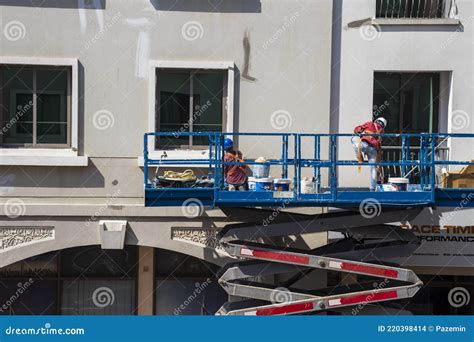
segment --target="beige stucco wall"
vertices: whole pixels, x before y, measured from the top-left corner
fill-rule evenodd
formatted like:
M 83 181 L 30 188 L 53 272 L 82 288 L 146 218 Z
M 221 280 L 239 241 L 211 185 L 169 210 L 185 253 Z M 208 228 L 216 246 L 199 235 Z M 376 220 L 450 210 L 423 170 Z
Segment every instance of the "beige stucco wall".
M 6 176 L 4 186 L 11 187 L 2 194 L 8 197 L 40 197 L 66 204 L 73 198 L 82 198 L 81 204 L 88 204 L 88 199 L 103 198 L 114 195 L 125 200 L 131 198 L 143 201 L 143 171 L 138 166 L 137 159 L 143 152 L 143 135 L 148 129 L 148 104 L 155 99 L 149 97 L 149 62 L 163 60 L 201 62 L 235 62 L 234 129 L 238 131 L 277 131 L 271 125 L 272 113 L 283 110 L 289 122 L 283 131 L 305 131 L 326 132 L 329 126 L 330 63 L 331 53 L 331 2 L 323 0 L 251 0 L 240 3 L 225 1 L 215 9 L 198 1 L 164 1 L 137 0 L 131 1 L 109 0 L 93 2 L 101 5 L 97 9 L 63 5 L 47 0 L 40 8 L 12 1 L 0 8 L 0 17 L 4 26 L 17 21 L 23 34 L 19 40 L 0 35 L 0 54 L 4 56 L 58 58 L 76 58 L 79 63 L 79 153 L 89 157 L 89 165 L 85 167 L 70 167 L 0 166 L 0 175 Z M 280 145 L 267 142 L 241 141 L 242 147 L 247 156 L 269 155 L 280 152 Z M 94 113 L 107 111 L 106 129 L 94 120 Z M 197 30 L 197 36 L 190 30 L 190 26 Z M 244 37 L 248 43 L 244 49 Z
M 472 100 L 474 79 L 473 37 L 474 27 L 474 8 L 471 0 L 457 0 L 459 26 L 441 25 L 434 21 L 432 25 L 409 25 L 405 26 L 385 25 L 381 22 L 376 31 L 367 25 L 359 26 L 354 23 L 375 17 L 375 1 L 369 0 L 335 1 L 335 16 L 340 19 L 341 31 L 335 35 L 340 38 L 340 44 L 333 51 L 333 76 L 340 74 L 337 87 L 331 88 L 333 104 L 333 132 L 352 133 L 355 126 L 371 119 L 373 100 L 373 75 L 375 71 L 412 72 L 433 71 L 447 74 L 448 80 L 441 80 L 440 91 L 440 123 L 442 132 L 455 133 L 474 133 L 473 106 Z M 467 160 L 474 159 L 473 151 L 474 144 L 472 140 L 452 139 L 451 144 L 451 159 L 456 160 Z M 355 184 L 368 186 L 368 173 L 357 174 L 354 168 L 340 168 L 340 184 L 346 186 Z M 340 143 L 339 154 L 340 158 L 354 160 L 355 156 L 348 138 Z

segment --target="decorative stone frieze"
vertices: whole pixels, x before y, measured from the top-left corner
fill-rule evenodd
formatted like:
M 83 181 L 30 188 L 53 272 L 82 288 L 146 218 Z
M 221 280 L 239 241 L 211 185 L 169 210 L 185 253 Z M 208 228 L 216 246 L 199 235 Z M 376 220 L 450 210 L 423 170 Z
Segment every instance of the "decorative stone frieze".
M 0 251 L 8 249 L 22 246 L 27 245 L 31 243 L 40 241 L 54 239 L 54 227 L 0 227 Z
M 217 235 L 218 231 L 213 229 L 189 228 L 172 228 L 171 233 L 171 238 L 174 240 L 181 240 L 198 244 L 207 247 L 219 250 L 220 246 L 217 240 Z

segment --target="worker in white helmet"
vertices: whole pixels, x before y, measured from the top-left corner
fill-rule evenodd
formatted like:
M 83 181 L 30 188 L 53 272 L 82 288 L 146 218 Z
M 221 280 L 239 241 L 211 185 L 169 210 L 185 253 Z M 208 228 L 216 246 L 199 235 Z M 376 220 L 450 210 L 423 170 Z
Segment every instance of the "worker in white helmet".
M 363 159 L 363 155 L 365 155 L 370 163 L 375 163 L 381 160 L 381 149 L 382 137 L 378 136 L 370 136 L 365 135 L 361 136 L 356 136 L 352 137 L 352 144 L 355 152 L 356 152 L 359 163 L 362 163 Z M 379 117 L 358 126 L 354 128 L 354 134 L 382 134 L 385 132 L 385 128 L 387 124 L 387 120 L 383 117 Z M 374 191 L 376 190 L 378 175 L 378 168 L 374 165 L 370 166 L 371 172 L 370 190 Z

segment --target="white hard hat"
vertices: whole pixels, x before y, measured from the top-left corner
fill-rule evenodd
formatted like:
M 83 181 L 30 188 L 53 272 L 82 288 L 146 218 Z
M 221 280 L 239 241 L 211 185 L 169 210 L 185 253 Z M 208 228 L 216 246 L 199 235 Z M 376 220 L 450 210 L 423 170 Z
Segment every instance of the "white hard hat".
M 387 120 L 385 118 L 381 117 L 378 118 L 374 121 L 377 122 L 381 124 L 384 128 L 387 126 Z

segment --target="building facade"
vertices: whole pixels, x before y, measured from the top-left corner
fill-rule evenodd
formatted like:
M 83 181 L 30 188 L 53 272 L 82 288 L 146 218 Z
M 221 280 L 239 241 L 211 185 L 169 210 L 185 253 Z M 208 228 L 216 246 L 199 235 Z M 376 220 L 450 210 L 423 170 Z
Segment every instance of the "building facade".
M 144 207 L 143 182 L 143 133 L 156 131 L 175 132 L 210 131 L 237 132 L 265 132 L 352 133 L 353 127 L 378 115 L 389 118 L 388 131 L 473 133 L 473 6 L 470 0 L 447 1 L 415 8 L 410 1 L 396 1 L 398 8 L 382 0 L 248 0 L 242 1 L 126 0 L 44 1 L 36 6 L 28 1 L 1 1 L 0 69 L 2 129 L 0 155 L 1 194 L 0 239 L 0 281 L 5 293 L 1 314 L 213 314 L 227 298 L 216 281 L 216 273 L 229 259 L 215 246 L 215 234 L 223 225 L 247 221 L 245 217 L 230 216 L 218 209 L 206 209 L 199 215 L 191 215 L 180 207 Z M 474 274 L 472 243 L 462 247 L 469 262 L 444 264 L 402 261 L 430 277 L 450 276 L 448 282 L 468 283 Z M 176 138 L 149 144 L 151 155 L 200 159 L 206 152 L 200 139 Z M 237 142 L 247 158 L 270 157 L 279 151 L 278 141 L 242 138 Z M 368 186 L 368 174 L 339 169 L 341 185 Z M 452 157 L 472 158 L 472 146 L 453 141 L 446 148 Z M 456 219 L 459 226 L 472 226 L 472 211 L 463 209 Z M 354 155 L 349 140 L 338 152 L 349 159 Z M 426 215 L 431 225 L 440 225 L 441 212 Z M 306 243 L 315 246 L 325 242 L 326 236 L 317 236 Z M 396 146 L 387 146 L 387 150 L 397 154 Z M 305 145 L 303 153 L 310 153 L 311 147 Z

